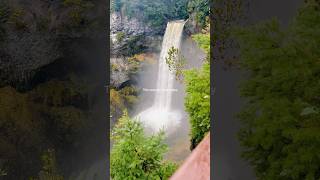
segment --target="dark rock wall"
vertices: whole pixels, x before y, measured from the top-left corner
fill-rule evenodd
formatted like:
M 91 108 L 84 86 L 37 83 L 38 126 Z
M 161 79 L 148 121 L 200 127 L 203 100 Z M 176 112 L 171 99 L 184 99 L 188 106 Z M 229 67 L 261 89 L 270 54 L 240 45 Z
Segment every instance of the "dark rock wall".
M 106 78 L 106 45 L 107 34 L 105 30 L 107 20 L 106 12 L 105 1 L 101 0 L 86 1 L 82 0 L 80 4 L 74 1 L 55 0 L 51 1 L 41 0 L 2 0 L 0 4 L 0 134 L 0 170 L 6 172 L 6 176 L 1 175 L 0 179 L 26 179 L 37 176 L 42 167 L 41 157 L 47 149 L 54 149 L 56 153 L 57 166 L 58 172 L 67 177 L 73 172 L 80 171 L 93 163 L 97 160 L 106 159 L 107 147 L 107 137 L 105 133 L 108 125 L 108 119 L 106 113 L 107 107 Z

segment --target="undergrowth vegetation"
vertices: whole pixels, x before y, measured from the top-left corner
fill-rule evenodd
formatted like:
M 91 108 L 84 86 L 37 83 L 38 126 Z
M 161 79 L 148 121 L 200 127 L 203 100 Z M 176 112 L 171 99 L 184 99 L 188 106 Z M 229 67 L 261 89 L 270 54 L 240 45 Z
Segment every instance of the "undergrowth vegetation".
M 129 118 L 127 113 L 125 110 L 123 115 L 118 121 L 116 125 L 112 131 L 111 137 L 114 144 L 111 153 L 110 168 L 111 174 L 111 178 L 116 180 L 129 179 L 140 179 L 144 180 L 155 179 L 169 179 L 169 178 L 177 168 L 177 165 L 169 161 L 163 160 L 164 154 L 167 150 L 167 146 L 164 142 L 164 133 L 162 132 L 150 136 L 145 134 L 143 126 L 139 121 Z

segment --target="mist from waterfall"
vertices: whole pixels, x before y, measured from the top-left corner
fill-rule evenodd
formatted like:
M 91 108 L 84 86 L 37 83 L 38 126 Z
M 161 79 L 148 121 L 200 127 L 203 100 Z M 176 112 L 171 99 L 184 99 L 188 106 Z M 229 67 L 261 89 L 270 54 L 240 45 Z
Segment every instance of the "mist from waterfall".
M 156 89 L 150 89 L 150 91 L 154 91 L 155 95 L 154 101 L 152 106 L 138 114 L 136 118 L 142 122 L 146 128 L 151 130 L 154 132 L 158 131 L 161 129 L 168 133 L 172 132 L 175 128 L 179 126 L 182 116 L 181 112 L 176 110 L 172 109 L 172 97 L 173 93 L 179 93 L 173 89 L 175 81 L 175 77 L 174 72 L 171 72 L 167 63 L 166 62 L 166 58 L 168 55 L 169 48 L 173 47 L 179 49 L 181 44 L 182 35 L 185 21 L 181 20 L 168 22 L 164 36 L 160 55 L 158 65 L 158 73 Z

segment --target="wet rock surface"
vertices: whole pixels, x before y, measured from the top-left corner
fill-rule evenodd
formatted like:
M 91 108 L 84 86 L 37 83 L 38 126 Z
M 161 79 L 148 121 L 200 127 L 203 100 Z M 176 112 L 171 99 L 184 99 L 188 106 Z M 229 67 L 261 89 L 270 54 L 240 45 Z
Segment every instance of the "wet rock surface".
M 3 80 L 0 85 L 8 84 L 14 82 L 27 80 L 32 74 L 36 70 L 45 65 L 49 64 L 58 59 L 62 56 L 62 54 L 56 41 L 55 42 L 56 37 L 44 34 L 26 32 L 22 35 L 16 34 L 9 34 L 5 42 L 1 45 L 0 52 L 0 76 Z
M 110 63 L 112 67 L 110 80 L 110 84 L 114 87 L 118 88 L 119 87 L 124 83 L 130 80 L 129 75 L 129 66 L 127 61 L 123 58 L 111 58 L 110 61 Z

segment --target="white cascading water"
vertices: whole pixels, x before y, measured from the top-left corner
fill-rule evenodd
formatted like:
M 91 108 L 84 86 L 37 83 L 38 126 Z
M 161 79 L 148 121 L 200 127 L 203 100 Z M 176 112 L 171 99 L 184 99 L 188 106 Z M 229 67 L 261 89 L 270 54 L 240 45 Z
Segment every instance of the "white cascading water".
M 179 49 L 180 47 L 184 25 L 186 21 L 180 20 L 168 22 L 162 43 L 162 47 L 159 59 L 158 65 L 159 65 L 157 82 L 157 86 L 155 90 L 155 97 L 154 102 L 152 106 L 146 110 L 138 114 L 136 117 L 139 120 L 144 124 L 147 129 L 151 129 L 154 133 L 162 129 L 167 133 L 173 132 L 174 129 L 179 126 L 182 116 L 180 111 L 173 110 L 171 106 L 173 93 L 178 93 L 180 92 L 175 92 L 173 88 L 175 80 L 174 72 L 171 72 L 167 63 L 166 62 L 166 58 L 168 55 L 168 50 L 172 47 Z

